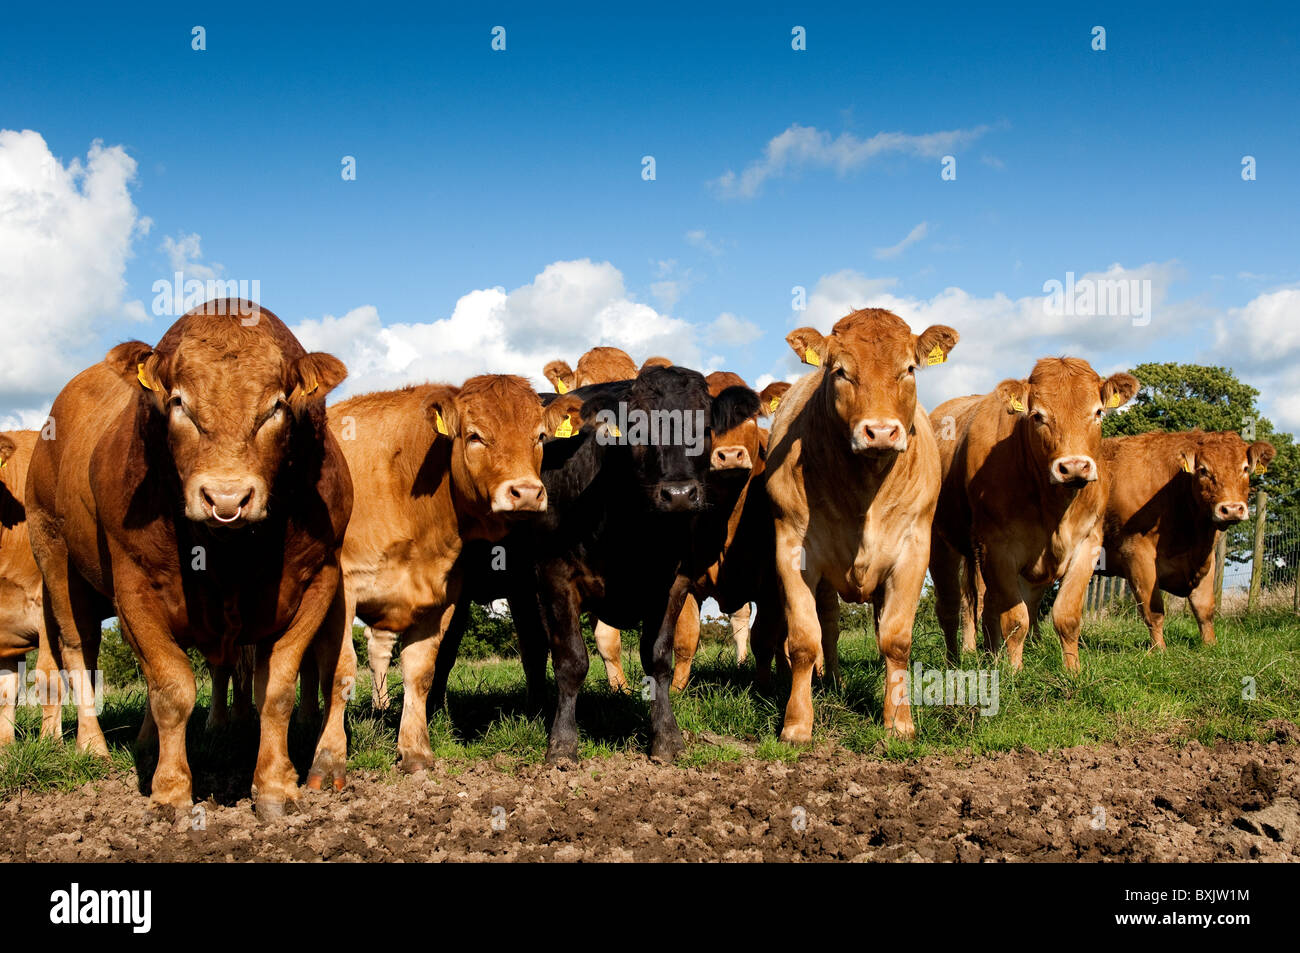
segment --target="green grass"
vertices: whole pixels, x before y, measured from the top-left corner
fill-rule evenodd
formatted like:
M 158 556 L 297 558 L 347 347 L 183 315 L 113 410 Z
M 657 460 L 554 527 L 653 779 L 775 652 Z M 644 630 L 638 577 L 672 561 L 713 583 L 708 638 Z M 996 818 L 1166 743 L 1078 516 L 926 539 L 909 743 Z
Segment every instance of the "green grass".
M 1166 619 L 1166 653 L 1148 654 L 1148 633 L 1131 608 L 1112 616 L 1085 620 L 1080 675 L 1064 672 L 1058 642 L 1047 621 L 1027 644 L 1021 673 L 986 655 L 966 657 L 964 667 L 997 667 L 1000 681 L 999 712 L 986 718 L 973 707 L 914 706 L 917 740 L 908 744 L 888 737 L 881 723 L 883 664 L 871 635 L 860 628 L 862 615 L 848 614 L 840 644 L 842 685 L 814 685 L 814 746 L 835 746 L 886 759 L 907 759 L 935 753 L 970 755 L 1025 748 L 1042 751 L 1074 745 L 1165 737 L 1175 742 L 1268 738 L 1267 721 L 1278 718 L 1300 723 L 1300 617 L 1282 610 L 1217 620 L 1218 646 L 1202 647 L 1193 621 L 1183 613 Z M 452 673 L 446 708 L 432 714 L 429 730 L 433 750 L 452 772 L 484 760 L 506 770 L 543 760 L 546 744 L 546 722 L 526 711 L 523 674 L 517 659 L 463 660 Z M 679 763 L 698 766 L 750 758 L 796 762 L 802 752 L 778 741 L 787 686 L 766 697 L 752 689 L 752 661 L 738 668 L 730 642 L 705 642 L 696 658 L 690 687 L 673 701 L 681 728 L 696 739 Z M 102 722 L 114 757 L 107 763 L 75 753 L 73 747 L 36 739 L 40 711 L 22 709 L 18 721 L 19 740 L 0 755 L 0 799 L 24 790 L 68 789 L 133 765 L 132 742 L 142 714 L 145 695 L 139 683 L 109 688 Z M 623 751 L 646 751 L 649 703 L 639 693 L 615 694 L 606 685 L 603 663 L 594 655 L 578 708 L 582 757 L 600 759 Z M 189 750 L 199 796 L 245 797 L 255 756 L 256 728 L 247 725 L 209 736 L 203 729 L 211 687 L 201 679 L 198 705 L 189 725 Z M 360 673 L 357 697 L 348 714 L 351 768 L 382 772 L 393 779 L 402 690 L 397 665 L 390 674 L 391 709 L 381 714 L 371 711 L 368 672 Z M 927 605 L 919 615 L 911 660 L 929 668 L 944 668 L 942 639 Z M 304 771 L 310 760 L 315 733 L 297 724 L 291 732 L 291 753 Z M 630 684 L 639 686 L 642 674 L 633 637 L 625 637 L 624 665 Z M 1255 698 L 1244 698 L 1243 678 L 1254 679 Z M 76 719 L 68 708 L 64 727 L 70 734 Z

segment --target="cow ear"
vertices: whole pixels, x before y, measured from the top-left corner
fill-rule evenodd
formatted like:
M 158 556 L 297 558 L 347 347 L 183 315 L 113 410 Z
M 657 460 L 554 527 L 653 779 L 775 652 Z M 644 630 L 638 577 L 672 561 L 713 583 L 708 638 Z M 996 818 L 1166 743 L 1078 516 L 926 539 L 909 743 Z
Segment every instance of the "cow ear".
M 564 438 L 576 435 L 581 428 L 583 422 L 581 414 L 582 399 L 578 395 L 564 394 L 547 403 L 543 410 L 543 423 L 548 436 Z
M 456 402 L 459 388 L 444 385 L 435 387 L 423 403 L 424 412 L 430 424 L 439 435 L 455 440 L 459 433 L 459 414 Z
M 713 433 L 720 434 L 740 426 L 747 420 L 757 416 L 762 411 L 758 394 L 748 387 L 742 386 L 732 386 L 726 388 L 712 399 L 710 413 L 710 426 Z
M 915 338 L 915 349 L 914 360 L 917 366 L 931 366 L 944 363 L 959 339 L 958 333 L 950 327 L 942 325 L 932 325 Z
M 763 414 L 769 416 L 774 414 L 781 401 L 792 386 L 789 382 L 775 381 L 768 385 L 760 392 L 759 396 Z
M 327 353 L 315 352 L 306 354 L 296 360 L 293 366 L 291 378 L 293 385 L 288 398 L 290 408 L 295 417 L 301 417 L 308 408 L 318 402 L 323 403 L 326 396 L 346 378 L 347 370 L 342 361 Z
M 1266 472 L 1268 466 L 1276 456 L 1276 449 L 1271 443 L 1264 441 L 1256 441 L 1249 446 L 1247 453 L 1247 459 L 1253 473 L 1260 474 Z
M 16 445 L 12 439 L 6 435 L 0 434 L 0 467 L 4 467 L 12 456 L 16 450 Z
M 1024 379 L 1008 379 L 997 385 L 996 392 L 999 402 L 1005 406 L 1008 413 L 1023 414 L 1027 412 L 1029 395 L 1029 381 Z
M 115 346 L 106 354 L 105 363 L 132 385 L 151 392 L 155 406 L 162 408 L 167 398 L 170 387 L 164 380 L 165 362 L 149 345 L 139 341 L 129 341 Z
M 1113 375 L 1105 380 L 1101 386 L 1101 395 L 1103 406 L 1107 409 L 1116 409 L 1134 398 L 1141 384 L 1136 377 L 1127 373 L 1121 372 Z
M 1183 471 L 1190 474 L 1195 472 L 1196 460 L 1196 454 L 1194 449 L 1184 449 L 1179 452 L 1180 466 Z
M 826 338 L 812 327 L 803 327 L 790 332 L 786 337 L 786 341 L 803 363 L 819 367 L 825 363 L 826 355 Z
M 575 379 L 574 372 L 568 364 L 561 360 L 555 360 L 548 363 L 543 370 L 544 376 L 552 385 L 556 392 L 563 395 L 574 389 Z

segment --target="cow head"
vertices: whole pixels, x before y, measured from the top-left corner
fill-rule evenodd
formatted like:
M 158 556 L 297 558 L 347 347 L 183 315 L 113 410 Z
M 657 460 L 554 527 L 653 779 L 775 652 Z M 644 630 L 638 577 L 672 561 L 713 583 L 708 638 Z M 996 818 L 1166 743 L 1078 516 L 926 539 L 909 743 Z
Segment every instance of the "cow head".
M 16 444 L 10 437 L 4 434 L 0 434 L 0 469 L 5 466 L 16 451 Z
M 916 336 L 901 318 L 884 309 L 862 309 L 838 320 L 829 336 L 823 336 L 812 328 L 800 328 L 787 335 L 787 341 L 804 362 L 824 368 L 818 396 L 831 416 L 842 423 L 848 448 L 857 455 L 890 456 L 907 450 L 917 404 L 915 374 L 918 368 L 943 363 L 958 341 L 958 332 L 947 326 L 933 325 Z
M 784 381 L 775 381 L 766 385 L 759 395 L 763 416 L 773 417 L 781 401 L 792 385 Z
M 706 504 L 705 481 L 710 471 L 711 445 L 716 436 L 733 431 L 758 414 L 758 397 L 748 386 L 725 386 L 713 397 L 704 376 L 695 371 L 675 366 L 645 370 L 632 380 L 596 391 L 582 408 L 581 417 L 590 423 L 600 443 L 617 443 L 628 447 L 634 472 L 650 504 L 662 512 L 686 512 L 702 509 Z
M 648 369 L 655 367 L 668 367 L 673 366 L 673 362 L 668 358 L 661 356 L 652 356 L 644 361 L 640 368 L 640 372 L 644 372 Z
M 1252 474 L 1264 472 L 1277 453 L 1273 445 L 1262 440 L 1248 444 L 1235 432 L 1193 434 L 1193 438 L 1178 454 L 1181 468 L 1187 474 L 1200 510 L 1217 526 L 1221 528 L 1243 521 L 1248 517 L 1249 480 Z
M 637 376 L 638 368 L 626 352 L 616 347 L 601 346 L 590 349 L 579 358 L 574 376 L 577 387 L 630 379 Z
M 425 414 L 438 436 L 451 442 L 451 475 L 456 491 L 477 510 L 507 517 L 528 515 L 546 510 L 547 498 L 540 474 L 546 428 L 540 398 L 524 378 L 511 375 L 483 375 L 468 379 L 460 388 L 442 385 L 434 386 L 424 403 Z
M 749 475 L 760 462 L 760 445 L 758 424 L 755 416 L 746 418 L 737 426 L 721 431 L 715 429 L 712 434 L 710 464 L 712 471 L 730 471 Z M 716 401 L 725 390 L 732 389 L 737 393 L 748 389 L 743 379 L 734 373 L 720 371 L 707 374 L 706 381 L 711 397 Z
M 181 484 L 185 517 L 197 523 L 234 528 L 262 521 L 267 517 L 271 490 L 296 436 L 318 437 L 324 430 L 324 399 L 348 373 L 342 362 L 327 353 L 307 353 L 289 330 L 275 315 L 250 302 L 212 300 L 181 317 L 154 348 L 132 341 L 112 349 L 106 360 L 139 390 L 145 423 L 165 430 L 167 447 Z
M 556 393 L 563 394 L 570 392 L 576 387 L 574 372 L 570 366 L 564 360 L 555 360 L 548 363 L 543 370 L 544 375 L 554 388 Z
M 1124 404 L 1136 394 L 1140 383 L 1133 375 L 1120 372 L 1103 380 L 1086 361 L 1078 358 L 1040 358 L 1028 379 L 1002 381 L 995 392 L 1008 413 L 1017 415 L 1036 468 L 1053 484 L 1078 488 L 1100 479 L 1098 460 L 1101 447 L 1101 422 L 1105 413 Z

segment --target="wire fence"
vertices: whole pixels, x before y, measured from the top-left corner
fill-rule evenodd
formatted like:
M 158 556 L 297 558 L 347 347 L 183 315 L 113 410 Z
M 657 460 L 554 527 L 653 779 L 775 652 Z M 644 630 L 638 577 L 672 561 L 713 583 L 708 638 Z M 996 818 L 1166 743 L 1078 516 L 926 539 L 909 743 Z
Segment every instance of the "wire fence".
M 1220 535 L 1216 551 L 1216 606 L 1220 611 L 1232 613 L 1288 605 L 1300 612 L 1300 514 L 1294 511 L 1274 512 L 1269 510 L 1267 493 L 1260 491 L 1252 502 L 1250 517 Z M 1094 574 L 1085 599 L 1085 613 L 1107 612 L 1120 601 L 1132 601 L 1132 593 L 1123 579 Z

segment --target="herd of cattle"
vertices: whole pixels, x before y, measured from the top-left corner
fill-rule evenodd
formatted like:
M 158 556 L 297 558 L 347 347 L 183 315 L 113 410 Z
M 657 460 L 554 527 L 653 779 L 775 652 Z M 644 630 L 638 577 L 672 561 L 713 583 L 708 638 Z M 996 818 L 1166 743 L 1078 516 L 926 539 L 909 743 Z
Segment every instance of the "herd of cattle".
M 1045 590 L 1061 582 L 1051 611 L 1067 669 L 1077 669 L 1081 605 L 1093 568 L 1128 579 L 1157 648 L 1163 646 L 1161 589 L 1188 598 L 1205 641 L 1213 642 L 1213 551 L 1218 531 L 1246 517 L 1250 475 L 1273 459 L 1274 447 L 1229 433 L 1161 433 L 1102 440 L 1101 418 L 1136 395 L 1138 380 L 1124 372 L 1102 379 L 1084 359 L 1042 358 L 1025 379 L 1001 381 L 990 393 L 950 400 L 928 414 L 917 404 L 915 372 L 948 361 L 959 334 L 939 324 L 916 334 L 890 311 L 863 309 L 840 319 L 828 336 L 803 327 L 786 338 L 812 372 L 757 393 L 731 372 L 705 375 L 654 357 L 639 367 L 618 348 L 594 348 L 572 368 L 557 360 L 544 369 L 556 392 L 539 395 L 521 376 L 483 374 L 460 385 L 427 384 L 324 403 L 347 371 L 334 356 L 307 352 L 279 318 L 249 302 L 213 301 L 181 317 L 156 345 L 122 343 L 62 389 L 43 431 L 0 434 L 0 745 L 13 738 L 19 659 L 36 647 L 45 734 L 60 735 L 63 701 L 78 707 L 77 747 L 106 755 L 91 683 L 104 619 L 115 615 L 147 678 L 149 702 L 141 735 L 158 743 L 152 803 L 188 814 L 193 794 L 184 733 L 197 693 L 187 648 L 197 648 L 214 669 L 213 716 L 223 715 L 232 673 L 237 707 L 251 695 L 261 718 L 253 786 L 259 815 L 278 816 L 299 794 L 286 736 L 302 679 L 302 707 L 322 720 L 307 785 L 342 789 L 347 754 L 343 712 L 357 668 L 350 632 L 354 617 L 369 625 L 376 703 L 386 704 L 386 665 L 400 637 L 403 690 L 398 763 L 414 771 L 433 761 L 426 720 L 431 696 L 439 704 L 472 601 L 508 599 L 532 704 L 545 699 L 547 657 L 552 658 L 557 695 L 546 757 L 577 759 L 576 699 L 589 667 L 580 614 L 590 613 L 611 685 L 624 688 L 618 630 L 639 628 L 642 664 L 651 684 L 651 756 L 670 759 L 683 747 L 670 692 L 685 685 L 699 637 L 699 604 L 710 597 L 731 616 L 741 658 L 750 639 L 760 686 L 770 685 L 774 659 L 792 678 L 781 740 L 802 744 L 812 738 L 812 673 L 837 678 L 838 600 L 871 604 L 885 669 L 884 724 L 902 738 L 915 733 L 905 685 L 916 609 L 928 570 L 951 662 L 973 649 L 980 616 L 987 646 L 1017 667 Z

